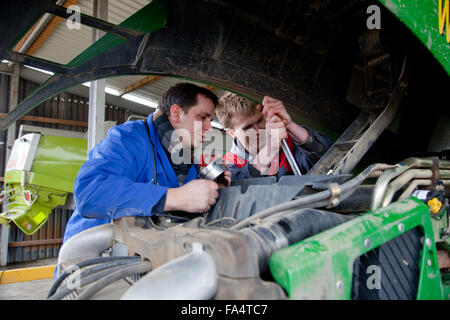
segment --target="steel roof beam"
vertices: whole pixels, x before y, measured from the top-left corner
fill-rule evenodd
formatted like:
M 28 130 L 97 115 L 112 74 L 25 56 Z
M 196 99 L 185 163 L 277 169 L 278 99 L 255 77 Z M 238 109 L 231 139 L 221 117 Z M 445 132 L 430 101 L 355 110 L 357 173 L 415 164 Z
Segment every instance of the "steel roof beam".
M 160 77 L 162 76 L 148 76 L 146 77 L 133 83 L 122 90 L 119 91 L 119 96 L 122 96 L 126 94 L 136 90 L 144 86 L 154 82 L 162 78 Z

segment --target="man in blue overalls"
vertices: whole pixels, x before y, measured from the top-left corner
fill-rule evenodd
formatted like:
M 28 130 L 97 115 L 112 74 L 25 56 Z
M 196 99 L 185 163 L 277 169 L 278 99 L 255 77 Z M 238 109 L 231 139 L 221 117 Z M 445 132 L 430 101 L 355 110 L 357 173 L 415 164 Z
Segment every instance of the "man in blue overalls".
M 115 219 L 130 216 L 150 216 L 168 211 L 176 211 L 180 210 L 191 213 L 204 213 L 216 202 L 218 195 L 218 184 L 212 181 L 196 179 L 198 174 L 198 167 L 193 160 L 194 149 L 201 145 L 205 137 L 206 132 L 210 130 L 215 108 L 218 102 L 216 96 L 207 89 L 188 83 L 179 83 L 168 90 L 161 98 L 157 111 L 149 115 L 145 121 L 130 121 L 112 128 L 106 137 L 89 152 L 88 160 L 82 165 L 74 184 L 75 210 L 67 224 L 64 238 L 64 242 L 76 234 L 86 229 L 107 223 Z M 230 173 L 226 171 L 226 179 L 230 182 Z

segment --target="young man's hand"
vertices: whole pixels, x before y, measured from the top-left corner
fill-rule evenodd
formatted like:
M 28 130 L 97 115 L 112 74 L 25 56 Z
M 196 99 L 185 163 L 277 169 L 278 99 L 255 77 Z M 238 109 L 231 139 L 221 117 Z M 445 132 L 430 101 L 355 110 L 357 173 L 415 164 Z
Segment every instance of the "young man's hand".
M 266 123 L 266 142 L 265 146 L 261 149 L 257 155 L 250 164 L 255 168 L 263 174 L 267 174 L 269 169 L 273 165 L 277 166 L 278 162 L 273 163 L 275 157 L 278 157 L 281 146 L 281 140 L 287 138 L 287 130 L 283 121 L 276 115 L 272 116 Z
M 282 101 L 268 96 L 263 97 L 262 106 L 262 110 L 261 110 L 263 114 L 266 119 L 272 119 L 275 115 L 277 116 L 283 121 L 285 126 L 288 127 L 291 123 L 292 122 L 291 118 L 286 109 Z
M 218 183 L 219 188 L 228 187 L 231 185 L 231 172 L 227 170 L 225 170 L 223 174 L 224 174 L 223 178 L 220 183 Z
M 202 179 L 197 179 L 189 182 L 178 188 L 171 188 L 167 190 L 166 203 L 163 211 L 169 211 L 180 210 L 192 213 L 200 213 L 207 212 L 215 204 L 218 197 L 218 184 L 213 181 Z
M 269 150 L 273 152 L 277 152 L 280 148 L 282 139 L 287 139 L 288 137 L 287 130 L 285 124 L 278 115 L 273 115 L 266 123 L 266 132 L 267 136 L 266 143 L 268 146 Z
M 270 119 L 274 117 L 274 116 L 278 116 L 284 123 L 288 133 L 299 144 L 303 144 L 308 140 L 309 136 L 309 132 L 302 126 L 296 123 L 292 120 L 285 107 L 282 101 L 272 98 L 268 96 L 263 97 L 262 105 L 257 106 L 262 112 L 266 119 Z

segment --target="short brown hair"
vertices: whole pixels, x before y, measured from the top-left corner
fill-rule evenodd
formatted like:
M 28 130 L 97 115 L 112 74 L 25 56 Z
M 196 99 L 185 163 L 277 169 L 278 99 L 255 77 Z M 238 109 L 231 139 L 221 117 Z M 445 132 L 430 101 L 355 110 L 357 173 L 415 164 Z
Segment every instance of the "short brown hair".
M 222 125 L 226 128 L 230 128 L 230 124 L 232 116 L 236 114 L 240 114 L 253 115 L 257 110 L 257 104 L 254 102 L 248 99 L 231 92 L 225 92 L 219 99 L 218 105 L 215 110 L 217 116 Z
M 187 112 L 190 108 L 198 103 L 197 98 L 197 94 L 202 94 L 213 102 L 214 106 L 216 107 L 218 103 L 218 99 L 216 95 L 209 90 L 203 87 L 198 86 L 190 83 L 178 83 L 168 89 L 161 97 L 159 103 L 158 108 L 164 111 L 166 115 L 170 114 L 170 109 L 172 105 L 177 104 L 182 108 L 184 112 Z

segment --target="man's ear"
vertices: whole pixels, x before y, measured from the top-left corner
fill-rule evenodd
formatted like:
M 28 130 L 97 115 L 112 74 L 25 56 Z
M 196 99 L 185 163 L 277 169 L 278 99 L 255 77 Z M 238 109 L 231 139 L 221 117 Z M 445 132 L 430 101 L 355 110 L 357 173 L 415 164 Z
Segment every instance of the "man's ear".
M 170 111 L 170 116 L 172 120 L 176 123 L 180 122 L 180 117 L 183 112 L 183 110 L 179 105 L 175 104 L 171 106 Z
M 235 130 L 230 128 L 226 128 L 226 133 L 231 136 L 231 137 L 236 138 Z

